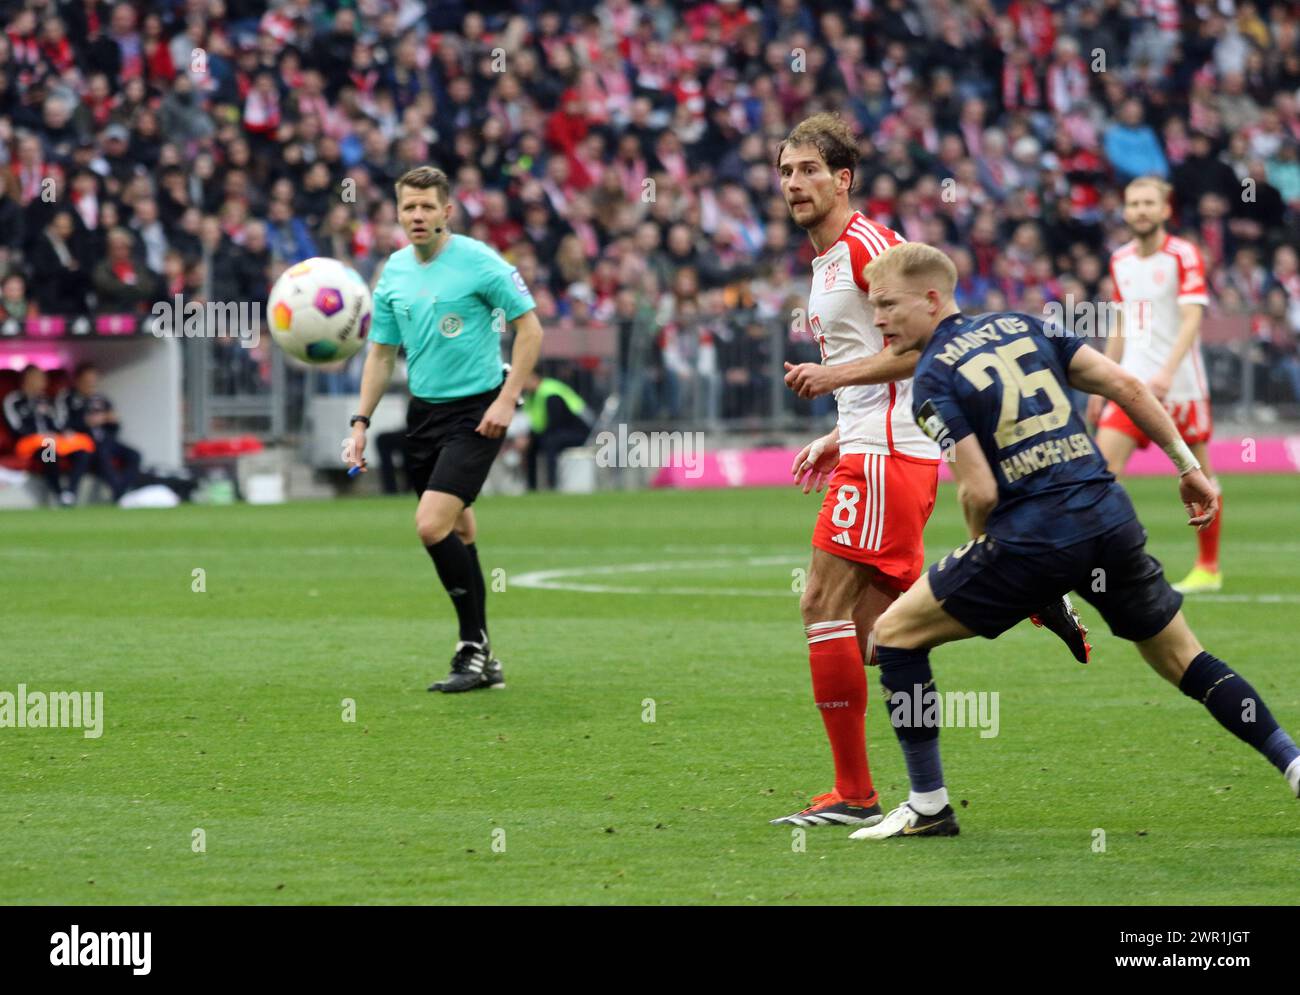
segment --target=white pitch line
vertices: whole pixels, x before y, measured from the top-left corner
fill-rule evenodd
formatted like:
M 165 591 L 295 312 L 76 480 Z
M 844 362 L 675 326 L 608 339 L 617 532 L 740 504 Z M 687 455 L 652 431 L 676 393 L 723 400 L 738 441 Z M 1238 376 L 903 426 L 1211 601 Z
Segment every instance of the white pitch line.
M 649 573 L 679 570 L 733 568 L 739 565 L 768 566 L 807 563 L 804 557 L 778 556 L 723 560 L 674 561 L 563 568 L 533 571 L 510 578 L 509 584 L 531 589 L 638 595 L 716 596 L 793 598 L 793 590 L 749 589 L 713 587 L 671 587 L 651 588 L 636 586 L 576 583 L 568 578 L 634 573 Z
M 805 564 L 806 558 L 787 556 L 750 557 L 728 560 L 690 560 L 557 568 L 529 572 L 510 578 L 509 584 L 530 589 L 602 594 L 696 596 L 767 597 L 791 598 L 795 592 L 789 590 L 747 589 L 716 587 L 649 587 L 579 582 L 570 578 L 632 574 L 660 573 L 672 570 L 712 569 Z M 1187 595 L 1187 602 L 1193 605 L 1198 602 L 1272 604 L 1300 603 L 1300 594 L 1206 594 Z

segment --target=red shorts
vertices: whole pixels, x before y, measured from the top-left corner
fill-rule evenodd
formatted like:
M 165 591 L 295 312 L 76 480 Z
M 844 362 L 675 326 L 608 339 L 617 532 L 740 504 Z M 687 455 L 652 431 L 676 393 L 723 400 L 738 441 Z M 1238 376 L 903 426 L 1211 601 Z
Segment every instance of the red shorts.
M 831 477 L 812 538 L 812 545 L 839 557 L 876 567 L 898 590 L 907 590 L 919 577 L 924 564 L 923 530 L 936 502 L 938 462 L 895 455 L 851 454 L 842 456 Z
M 1164 405 L 1184 441 L 1189 444 L 1208 442 L 1211 438 L 1213 425 L 1209 400 L 1193 400 Z M 1139 448 L 1145 449 L 1151 441 L 1132 421 L 1124 411 L 1113 402 L 1107 402 L 1098 424 L 1098 429 L 1107 428 L 1117 431 L 1135 440 Z

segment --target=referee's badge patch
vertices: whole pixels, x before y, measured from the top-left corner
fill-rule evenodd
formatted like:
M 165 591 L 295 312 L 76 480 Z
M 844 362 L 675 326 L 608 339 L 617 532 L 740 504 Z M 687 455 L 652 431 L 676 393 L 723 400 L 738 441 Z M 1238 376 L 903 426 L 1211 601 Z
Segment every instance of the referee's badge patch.
M 449 314 L 441 319 L 439 326 L 440 331 L 443 336 L 447 338 L 456 338 L 463 330 L 463 322 L 459 315 L 453 314 Z

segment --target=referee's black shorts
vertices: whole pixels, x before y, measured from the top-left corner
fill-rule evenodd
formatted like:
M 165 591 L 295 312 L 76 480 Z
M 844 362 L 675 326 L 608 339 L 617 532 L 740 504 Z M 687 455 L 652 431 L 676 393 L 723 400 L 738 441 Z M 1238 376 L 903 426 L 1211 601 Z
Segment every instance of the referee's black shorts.
M 421 495 L 427 490 L 449 493 L 459 497 L 467 507 L 475 501 L 505 438 L 490 439 L 475 431 L 485 413 L 501 391 L 498 387 L 486 392 L 446 402 L 434 403 L 413 396 L 408 407 L 406 439 L 407 448 L 406 461 L 408 479 L 416 494 Z

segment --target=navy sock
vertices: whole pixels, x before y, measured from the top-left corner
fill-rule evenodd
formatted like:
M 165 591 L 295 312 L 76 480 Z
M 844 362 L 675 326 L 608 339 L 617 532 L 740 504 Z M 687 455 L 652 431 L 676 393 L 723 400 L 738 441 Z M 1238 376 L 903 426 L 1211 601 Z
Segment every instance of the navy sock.
M 945 786 L 939 744 L 939 711 L 933 706 L 938 699 L 926 649 L 910 650 L 877 645 L 876 658 L 880 668 L 880 678 L 889 711 L 890 720 L 903 751 L 912 791 L 919 793 L 935 791 Z
M 1270 762 L 1281 771 L 1285 773 L 1287 769 L 1300 755 L 1300 748 L 1286 731 L 1279 727 L 1266 741 L 1261 751 Z
M 1252 685 L 1211 654 L 1203 651 L 1191 662 L 1178 687 L 1184 694 L 1201 702 L 1221 725 L 1265 756 L 1272 764 L 1282 771 L 1300 754 L 1300 750 L 1286 732 L 1282 730 Z
M 476 606 L 478 610 L 477 626 L 483 631 L 485 641 L 487 637 L 486 606 L 486 592 L 484 580 L 477 550 L 476 543 L 472 542 L 464 544 L 470 557 L 472 568 L 472 576 L 476 601 Z
M 453 530 L 440 542 L 426 546 L 442 583 L 452 601 L 458 617 L 460 641 L 480 643 L 484 639 L 479 622 L 479 611 L 475 594 L 473 563 L 465 544 Z

